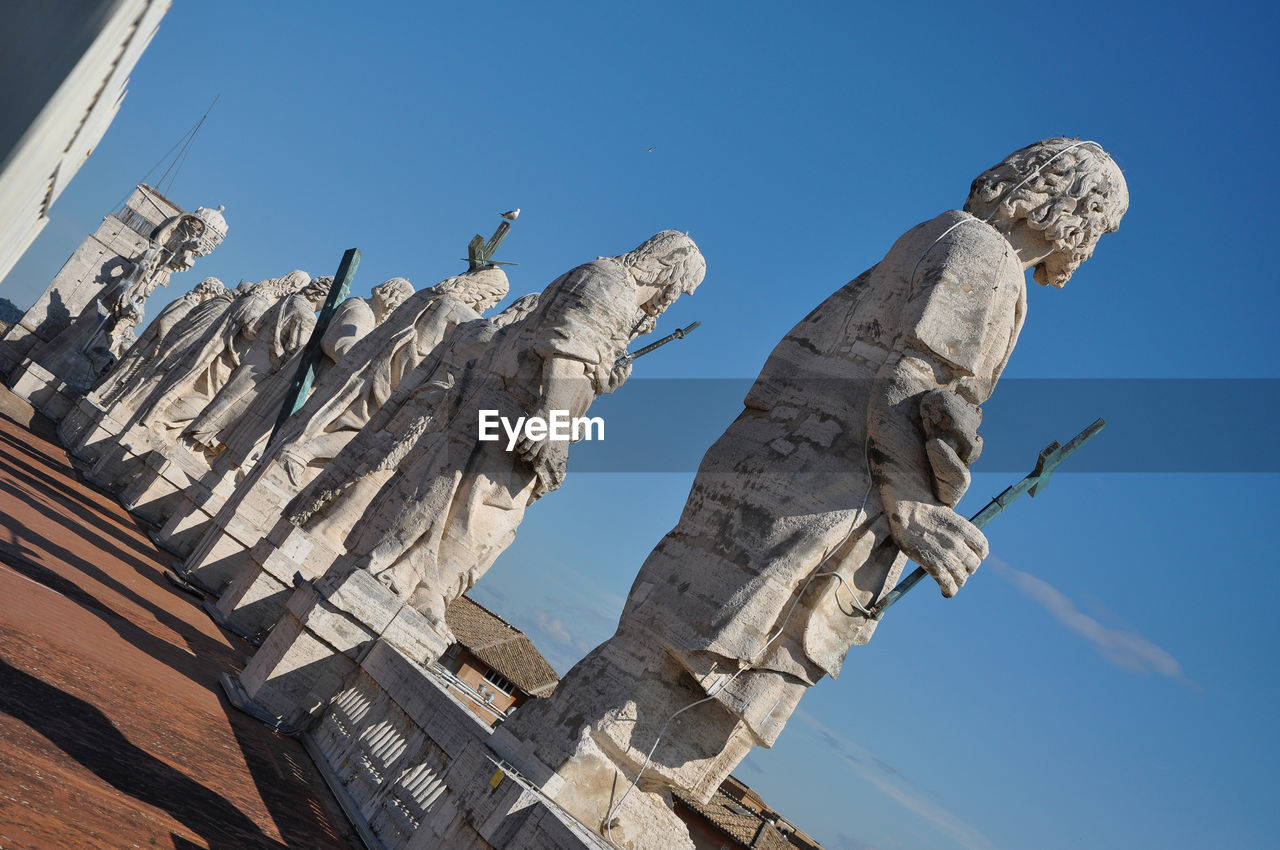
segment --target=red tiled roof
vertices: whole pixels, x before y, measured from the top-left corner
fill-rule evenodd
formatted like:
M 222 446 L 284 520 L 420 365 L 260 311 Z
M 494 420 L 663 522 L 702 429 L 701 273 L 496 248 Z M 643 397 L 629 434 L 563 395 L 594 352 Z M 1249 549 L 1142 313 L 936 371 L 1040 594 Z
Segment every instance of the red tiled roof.
M 763 811 L 757 811 L 751 806 L 745 805 L 723 789 L 739 785 L 741 790 L 751 791 L 735 777 L 729 777 L 706 803 L 699 803 L 678 793 L 674 794 L 678 801 L 705 819 L 740 845 L 755 850 L 822 850 L 821 846 L 806 834 L 788 825 L 786 831 L 776 827 L 777 814 L 765 807 Z
M 559 682 L 558 676 L 527 635 L 467 596 L 462 596 L 452 602 L 445 611 L 446 622 L 460 643 L 474 655 L 528 694 L 539 697 L 548 696 Z

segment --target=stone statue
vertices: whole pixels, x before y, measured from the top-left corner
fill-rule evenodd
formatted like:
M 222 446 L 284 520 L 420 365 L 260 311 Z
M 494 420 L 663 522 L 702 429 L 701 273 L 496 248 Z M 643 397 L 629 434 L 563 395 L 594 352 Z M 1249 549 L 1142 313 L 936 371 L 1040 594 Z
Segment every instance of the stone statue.
M 185 565 L 187 574 L 215 588 L 251 567 L 250 548 L 269 533 L 288 502 L 320 472 L 327 482 L 337 478 L 344 486 L 358 476 L 337 471 L 349 468 L 345 457 L 363 451 L 358 438 L 370 437 L 383 425 L 376 421 L 380 409 L 400 392 L 399 385 L 423 358 L 452 333 L 458 324 L 474 320 L 504 297 L 508 289 L 506 274 L 496 267 L 454 276 L 430 288 L 412 294 L 316 381 L 313 392 L 301 409 L 289 418 L 253 468 L 203 529 Z M 350 453 L 342 449 L 354 440 L 356 444 Z
M 298 321 L 282 325 L 272 320 L 281 318 L 281 304 L 303 289 L 312 280 L 306 272 L 294 271 L 282 278 L 262 281 L 240 294 L 184 357 L 182 362 L 167 372 L 161 385 L 154 390 L 138 413 L 138 421 L 155 434 L 175 436 L 210 404 L 240 367 L 251 350 L 255 352 L 251 369 L 257 369 L 289 338 Z M 255 348 L 256 337 L 264 330 L 268 336 Z M 277 331 L 285 335 L 279 342 L 275 337 Z
M 204 426 L 205 435 L 214 434 L 213 440 L 203 439 L 205 452 L 219 456 L 214 469 L 241 468 L 259 453 L 273 429 L 298 368 L 301 352 L 298 352 L 256 392 L 246 396 L 218 420 L 211 418 Z M 322 356 L 315 365 L 313 389 L 323 385 L 327 376 L 359 342 L 371 333 L 414 293 L 413 285 L 405 278 L 393 278 L 373 288 L 370 299 L 350 296 L 338 306 L 325 330 L 320 343 Z
M 119 359 L 135 340 L 134 329 L 140 324 L 145 312 L 145 303 L 157 287 L 166 286 L 171 274 L 191 268 L 197 258 L 208 254 L 222 242 L 227 232 L 227 225 L 220 206 L 217 210 L 201 207 L 193 213 L 184 213 L 169 218 L 155 229 L 145 249 L 129 260 L 127 273 L 109 283 L 94 301 L 52 342 L 52 347 L 61 352 L 59 370 L 69 384 L 87 389 Z
M 550 420 L 553 411 L 563 411 L 570 418 L 583 416 L 597 395 L 615 391 L 630 374 L 630 362 L 616 363 L 638 330 L 637 311 L 644 311 L 646 327 L 682 294 L 692 293 L 703 279 L 706 264 L 694 241 L 679 233 L 666 230 L 621 257 L 601 258 L 571 270 L 548 286 L 527 315 L 495 331 L 481 355 L 463 365 L 459 374 L 435 382 L 441 393 L 424 431 L 356 524 L 344 518 L 347 554 L 355 566 L 367 569 L 447 635 L 444 608 L 476 582 L 513 539 L 528 504 L 562 484 L 568 459 L 568 441 L 525 438 L 509 451 L 503 442 L 478 440 L 478 411 L 495 410 L 512 421 L 524 415 Z M 322 526 L 334 516 L 352 516 L 340 498 L 318 516 L 306 517 L 307 527 Z
M 459 324 L 476 319 L 499 302 L 509 292 L 506 273 L 495 267 L 454 276 L 404 299 L 391 316 L 360 343 L 348 358 L 317 380 L 313 394 L 303 408 L 288 421 L 276 441 L 282 447 L 277 456 L 295 486 L 301 487 L 342 450 L 389 398 L 401 381 Z
M 616 634 L 572 668 L 552 698 L 529 704 L 504 727 L 544 765 L 567 780 L 559 802 L 589 824 L 604 826 L 622 846 L 647 847 L 641 804 L 616 805 L 629 784 L 637 797 L 670 789 L 704 802 L 753 746 L 772 746 L 806 689 L 825 675 L 837 677 L 849 647 L 868 642 L 877 623 L 863 612 L 893 587 L 908 557 L 926 567 L 949 598 L 988 553 L 984 534 L 953 510 L 969 481 L 968 467 L 980 450 L 978 406 L 988 398 L 1013 349 L 1025 315 L 1024 270 L 1034 268 L 1036 282 L 1061 288 L 1103 235 L 1116 229 L 1129 201 L 1120 169 L 1098 145 L 1058 138 L 1023 148 L 976 178 L 965 206 L 915 226 L 897 241 L 883 260 L 832 295 L 792 329 L 771 354 L 736 420 L 705 455 L 679 522 L 645 561 L 630 591 Z
M 247 409 L 258 406 L 279 410 L 292 377 L 285 364 L 298 365 L 293 360 L 309 339 L 316 325 L 316 314 L 333 284 L 333 277 L 313 278 L 300 289 L 279 299 L 263 316 L 254 333 L 253 341 L 236 369 L 215 396 L 181 433 L 184 443 L 211 456 L 224 448 L 216 436 Z M 278 381 L 272 380 L 283 372 L 287 374 Z
M 478 360 L 492 344 L 499 330 L 527 316 L 537 305 L 541 293 L 533 293 L 521 297 L 492 319 L 479 318 L 457 325 L 416 368 L 402 378 L 385 403 L 370 418 L 366 426 L 352 436 L 330 462 L 326 464 L 289 505 L 288 516 L 293 523 L 323 536 L 338 550 L 351 530 L 350 520 L 360 517 L 395 472 L 438 414 L 446 421 L 451 413 L 446 401 L 470 362 Z M 296 450 L 286 445 L 282 455 Z
M 217 277 L 208 277 L 183 296 L 167 305 L 155 319 L 147 326 L 142 335 L 99 383 L 90 395 L 90 399 L 99 404 L 108 404 L 125 389 L 139 379 L 146 366 L 168 349 L 168 336 L 198 306 L 225 293 L 226 289 Z
M 135 410 L 141 409 L 159 387 L 166 384 L 169 372 L 177 367 L 185 369 L 199 347 L 203 345 L 212 327 L 220 323 L 241 297 L 248 295 L 254 284 L 242 284 L 233 290 L 224 289 L 194 308 L 166 335 L 157 355 L 142 364 L 134 377 L 128 379 L 111 377 L 100 388 L 103 406 L 117 406 L 130 413 L 119 418 L 126 422 Z

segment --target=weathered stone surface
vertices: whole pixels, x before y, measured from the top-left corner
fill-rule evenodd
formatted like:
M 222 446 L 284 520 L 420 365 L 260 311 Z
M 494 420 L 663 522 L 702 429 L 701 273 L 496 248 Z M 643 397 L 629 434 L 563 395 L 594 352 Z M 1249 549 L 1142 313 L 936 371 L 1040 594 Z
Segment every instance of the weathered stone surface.
M 212 251 L 223 240 L 228 226 L 220 211 L 201 208 L 194 213 L 177 211 L 147 233 L 147 240 L 137 253 L 118 255 L 107 261 L 94 281 L 101 281 L 101 287 L 57 335 L 30 348 L 25 359 L 12 375 L 14 391 L 40 398 L 42 408 L 55 417 L 63 416 L 78 397 L 88 392 L 134 341 L 134 329 L 143 319 L 145 303 L 157 286 L 167 285 L 171 273 L 191 268 L 196 258 Z M 83 280 L 62 281 L 62 272 L 51 288 L 67 284 L 76 294 L 52 293 L 59 301 L 78 300 L 86 294 Z M 52 381 L 41 382 L 46 372 L 54 376 Z M 69 265 L 81 266 L 74 255 Z M 53 327 L 46 314 L 45 329 Z M 93 236 L 85 244 L 98 242 Z M 39 312 L 40 302 L 32 310 Z
M 154 539 L 161 546 L 184 557 L 189 555 L 213 518 L 261 452 L 278 419 L 301 359 L 301 347 L 280 354 L 289 357 L 270 373 L 261 374 L 236 400 L 221 404 L 216 400 L 183 431 L 183 443 L 202 452 L 211 467 L 211 472 L 181 494 L 176 507 Z M 356 297 L 346 299 L 337 309 L 319 341 L 322 357 L 314 366 L 319 381 L 348 352 L 414 290 L 407 280 L 396 278 L 374 288 L 372 302 Z M 327 285 L 328 278 L 315 280 L 309 288 Z M 231 385 L 220 391 L 219 398 L 233 391 Z
M 745 401 L 744 411 L 705 455 L 679 523 L 647 558 L 628 596 L 617 633 L 571 670 L 551 698 L 526 705 L 505 728 L 566 781 L 561 803 L 588 823 L 609 811 L 630 842 L 647 830 L 644 810 L 609 803 L 616 771 L 640 792 L 672 789 L 704 801 L 753 746 L 771 746 L 806 690 L 825 675 L 837 676 L 849 647 L 869 641 L 877 623 L 861 612 L 891 588 L 908 556 L 931 570 L 946 597 L 954 594 L 988 551 L 983 534 L 953 511 L 977 448 L 978 406 L 990 395 L 1016 341 L 1025 311 L 1024 269 L 1036 268 L 1036 281 L 1061 286 L 1105 232 L 1115 231 L 1129 201 L 1120 169 L 1096 145 L 1055 138 L 1019 151 L 975 180 L 965 211 L 949 211 L 905 233 L 882 261 L 824 301 L 777 345 Z
M 120 424 L 112 428 L 108 435 L 119 433 L 128 426 L 154 393 L 169 380 L 177 380 L 179 373 L 170 378 L 169 372 L 174 369 L 187 370 L 212 329 L 222 321 L 239 297 L 248 293 L 253 285 L 247 283 L 234 291 L 226 290 L 216 291 L 192 309 L 163 338 L 156 355 L 137 365 L 136 370 L 109 375 L 88 397 Z M 95 452 L 89 447 L 96 441 L 82 436 L 71 446 L 74 454 L 84 450 L 96 456 L 100 451 Z
M 478 357 L 443 351 L 438 364 L 425 364 L 417 390 L 429 405 L 429 415 L 415 416 L 401 409 L 386 426 L 396 441 L 389 446 L 384 434 L 373 447 L 351 444 L 344 453 L 355 461 L 315 480 L 290 506 L 292 517 L 310 531 L 346 547 L 351 566 L 371 572 L 447 634 L 443 613 L 447 604 L 472 586 L 512 541 L 527 506 L 562 483 L 567 464 L 568 441 L 526 438 L 509 451 L 501 441 L 479 441 L 478 418 L 480 410 L 493 410 L 513 421 L 526 415 L 550 420 L 553 411 L 582 417 L 597 395 L 614 391 L 630 374 L 630 362 L 617 363 L 638 330 L 652 329 L 654 319 L 681 295 L 695 290 L 705 274 L 705 262 L 692 239 L 666 230 L 620 258 L 601 258 L 570 271 L 548 286 L 527 314 L 501 327 L 480 327 Z
M 145 392 L 145 399 L 136 405 L 135 421 L 172 442 L 189 423 L 206 408 L 244 364 L 248 375 L 270 367 L 273 352 L 281 351 L 290 342 L 303 319 L 286 308 L 297 306 L 292 297 L 310 282 L 310 275 L 297 270 L 280 279 L 271 279 L 237 289 L 235 298 L 205 328 L 203 333 L 175 354 L 176 362 L 156 370 L 162 374 L 151 383 L 130 391 L 122 401 L 126 404 Z
M 302 582 L 289 598 L 285 616 L 281 618 L 239 677 L 248 696 L 269 713 L 296 723 L 317 709 L 327 705 L 340 688 L 343 680 L 361 662 L 379 637 L 414 659 L 437 658 L 448 646 L 422 617 L 361 570 L 339 577 L 333 575 L 314 584 Z
M 280 434 L 278 458 L 299 488 L 308 481 L 337 454 L 377 413 L 404 379 L 462 323 L 478 319 L 506 295 L 509 285 L 504 271 L 492 267 L 449 278 L 404 300 L 384 323 L 352 349 L 351 355 L 317 381 L 315 390 L 302 409 L 290 419 Z
M 221 416 L 201 416 L 202 422 L 194 422 L 187 430 L 186 436 L 217 459 L 211 465 L 225 476 L 242 472 L 247 464 L 256 460 L 270 435 L 298 366 L 295 355 L 269 382 Z M 320 341 L 321 358 L 316 363 L 312 392 L 326 384 L 326 379 L 353 350 L 357 359 L 368 350 L 356 351 L 357 345 L 391 315 L 413 292 L 413 285 L 404 278 L 393 278 L 375 286 L 371 300 L 348 298 L 338 306 Z
M 316 314 L 332 283 L 332 278 L 309 279 L 305 273 L 294 273 L 298 276 L 282 284 L 283 292 L 255 323 L 241 327 L 241 335 L 251 340 L 224 383 L 214 389 L 207 403 L 197 408 L 203 399 L 176 399 L 170 402 L 164 417 L 154 416 L 148 421 L 157 434 L 178 428 L 182 422 L 190 421 L 181 431 L 185 442 L 207 448 L 209 439 L 230 419 L 234 418 L 238 406 L 254 404 L 260 392 L 306 342 L 315 326 Z M 188 419 L 177 413 L 178 409 L 199 411 Z
M 488 269 L 451 278 L 403 300 L 379 326 L 349 348 L 339 361 L 320 376 L 307 403 L 289 421 L 258 464 L 216 513 L 188 558 L 184 568 L 208 587 L 207 576 L 215 576 L 215 588 L 235 577 L 240 569 L 256 569 L 247 553 L 269 531 L 297 490 L 351 440 L 396 390 L 401 381 L 462 322 L 476 319 L 505 295 L 508 287 L 506 276 L 500 269 Z M 383 283 L 383 311 L 393 305 L 402 278 Z M 319 576 L 327 564 L 311 574 Z
M 15 371 L 35 346 L 50 342 L 66 329 L 86 308 L 90 308 L 103 289 L 124 275 L 129 269 L 127 258 L 138 256 L 146 249 L 151 234 L 167 220 L 183 211 L 150 186 L 140 185 L 133 192 L 121 212 L 108 215 L 94 234 L 85 239 L 63 266 L 45 291 L 19 322 L 7 330 L 0 342 L 0 371 L 13 378 Z
M 59 436 L 64 445 L 71 446 L 77 443 L 87 427 L 100 416 L 104 406 L 112 402 L 127 386 L 140 379 L 147 365 L 161 356 L 165 349 L 166 342 L 173 344 L 169 336 L 196 307 L 209 300 L 223 295 L 225 288 L 217 278 L 210 277 L 205 279 L 189 292 L 165 307 L 147 327 L 137 341 L 90 392 L 76 406 L 79 412 L 62 418 L 59 422 Z
M 485 745 L 491 730 L 444 688 L 432 673 L 386 640 L 378 639 L 305 734 L 308 749 L 362 832 L 384 847 L 570 850 L 574 848 L 604 848 L 609 845 L 582 824 L 574 822 Z M 690 846 L 674 842 L 665 847 Z

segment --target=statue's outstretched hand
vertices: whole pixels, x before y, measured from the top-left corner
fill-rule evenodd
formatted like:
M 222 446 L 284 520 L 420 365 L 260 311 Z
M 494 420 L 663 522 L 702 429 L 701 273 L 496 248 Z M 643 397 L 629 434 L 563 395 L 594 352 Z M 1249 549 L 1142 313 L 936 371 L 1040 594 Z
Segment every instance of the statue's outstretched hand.
M 612 367 L 607 383 L 603 389 L 603 394 L 610 394 L 617 390 L 630 376 L 632 371 L 633 361 L 628 358 L 617 364 Z
M 530 465 L 535 466 L 547 451 L 550 445 L 549 436 L 538 439 L 530 437 L 525 430 L 515 443 L 514 452 L 519 458 Z M 549 420 L 549 414 L 545 414 L 541 411 L 535 411 L 529 418 L 540 418 L 544 420 Z
M 929 572 L 939 584 L 944 597 L 953 597 L 988 553 L 988 543 L 982 532 L 974 525 L 948 507 L 916 501 L 900 501 L 889 514 L 890 531 L 900 549 Z
M 279 461 L 291 483 L 296 487 L 302 487 L 305 483 L 305 471 L 306 463 L 295 454 L 287 450 L 281 450 L 279 457 Z

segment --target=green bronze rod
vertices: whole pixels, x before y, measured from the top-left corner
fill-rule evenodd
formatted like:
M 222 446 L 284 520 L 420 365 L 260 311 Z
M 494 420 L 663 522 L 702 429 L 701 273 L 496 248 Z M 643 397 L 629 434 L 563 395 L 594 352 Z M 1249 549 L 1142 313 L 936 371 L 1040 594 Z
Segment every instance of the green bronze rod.
M 297 369 L 285 398 L 268 442 L 273 442 L 285 421 L 305 403 L 316 374 L 316 365 L 322 355 L 321 343 L 329 324 L 339 305 L 350 293 L 350 286 L 361 259 L 361 251 L 353 247 L 345 252 L 324 303 L 321 308 L 313 332 L 301 352 Z
M 653 351 L 676 339 L 681 339 L 700 326 L 701 321 L 696 321 L 684 328 L 678 329 L 669 335 L 641 348 L 634 352 L 620 355 L 615 362 L 620 365 L 626 362 L 632 361 Z
M 1006 489 L 970 518 L 970 522 L 981 529 L 1026 492 L 1034 497 L 1046 486 L 1057 466 L 1105 428 L 1105 421 L 1099 418 L 1069 441 L 1065 446 L 1061 446 L 1055 441 L 1041 451 L 1035 469 L 1020 481 Z M 929 573 L 922 567 L 917 567 L 908 577 L 904 579 L 879 602 L 870 609 L 875 620 L 879 620 L 887 610 Z

